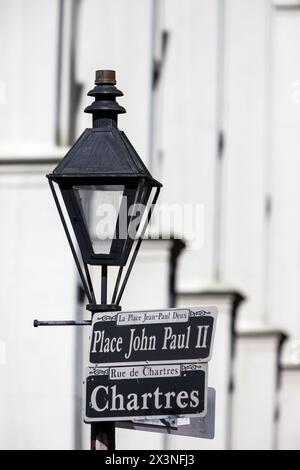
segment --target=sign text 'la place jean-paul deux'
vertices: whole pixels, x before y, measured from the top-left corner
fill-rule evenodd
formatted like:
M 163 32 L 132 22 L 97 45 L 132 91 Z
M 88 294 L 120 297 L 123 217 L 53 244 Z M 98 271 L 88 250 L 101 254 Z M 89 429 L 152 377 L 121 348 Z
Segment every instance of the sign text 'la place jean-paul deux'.
M 205 416 L 207 407 L 207 382 L 208 362 L 211 357 L 217 312 L 216 307 L 193 308 L 149 311 L 119 312 L 114 314 L 104 313 L 94 314 L 90 344 L 89 363 L 84 384 L 86 401 L 84 413 L 86 422 L 129 419 L 134 417 Z

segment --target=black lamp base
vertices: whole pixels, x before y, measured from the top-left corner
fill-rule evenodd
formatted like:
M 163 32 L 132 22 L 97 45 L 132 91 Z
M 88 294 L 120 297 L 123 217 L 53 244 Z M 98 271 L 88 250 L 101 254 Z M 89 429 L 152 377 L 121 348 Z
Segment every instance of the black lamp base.
M 87 304 L 86 307 L 86 309 L 90 311 L 93 314 L 99 312 L 108 312 L 121 311 L 121 306 L 114 304 Z

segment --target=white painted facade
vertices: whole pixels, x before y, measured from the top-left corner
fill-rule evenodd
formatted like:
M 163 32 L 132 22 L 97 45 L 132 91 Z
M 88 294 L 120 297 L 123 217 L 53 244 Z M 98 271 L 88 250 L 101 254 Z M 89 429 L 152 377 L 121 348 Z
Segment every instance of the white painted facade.
M 0 0 L 0 323 L 0 417 L 0 448 L 88 448 L 88 427 L 80 422 L 82 358 L 86 333 L 66 328 L 32 328 L 32 319 L 71 319 L 79 316 L 77 301 L 78 280 L 71 254 L 44 176 L 66 152 L 67 147 L 90 123 L 90 117 L 81 111 L 91 101 L 85 94 L 91 88 L 96 68 L 111 68 L 117 71 L 118 86 L 125 94 L 119 101 L 128 111 L 118 122 L 157 179 L 163 182 L 160 203 L 200 205 L 198 236 L 189 242 L 186 226 L 175 225 L 174 229 L 188 244 L 179 258 L 177 278 L 180 306 L 185 292 L 196 298 L 203 287 L 214 283 L 218 290 L 228 285 L 247 295 L 237 314 L 237 329 L 251 334 L 251 338 L 241 335 L 236 343 L 234 365 L 230 364 L 229 345 L 233 340 L 228 310 L 220 315 L 212 366 L 217 372 L 217 435 L 215 441 L 185 442 L 186 448 L 276 448 L 299 447 L 299 427 L 292 418 L 299 386 L 297 363 L 283 369 L 280 390 L 277 394 L 274 372 L 278 366 L 275 340 L 269 338 L 268 330 L 285 331 L 293 342 L 300 339 L 299 255 L 300 245 L 299 149 L 300 119 L 300 61 L 298 51 L 300 28 L 300 2 L 296 0 L 63 0 Z M 170 241 L 155 241 L 144 244 L 124 297 L 123 309 L 168 307 Z M 118 448 L 129 448 L 132 444 L 144 448 L 179 448 L 182 443 L 159 436 L 119 430 Z M 252 381 L 265 379 L 264 398 L 258 401 L 257 416 L 263 412 L 268 414 L 264 422 L 268 429 L 263 435 L 249 432 L 245 408 L 249 395 L 258 391 Z M 228 404 L 225 384 L 233 376 L 237 387 Z M 269 420 L 277 401 L 280 419 L 276 423 Z M 152 87 L 154 62 L 157 80 Z M 245 366 L 250 360 L 251 366 L 245 376 Z M 165 231 L 170 227 L 162 225 L 158 230 Z M 259 330 L 267 335 L 252 335 Z M 217 295 L 211 302 L 219 302 Z

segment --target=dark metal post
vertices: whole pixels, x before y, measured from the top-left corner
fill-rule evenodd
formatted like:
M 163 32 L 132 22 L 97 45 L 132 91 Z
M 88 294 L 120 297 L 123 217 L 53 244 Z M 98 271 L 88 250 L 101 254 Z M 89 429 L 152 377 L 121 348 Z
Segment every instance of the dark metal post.
M 115 422 L 111 421 L 106 422 L 96 422 L 91 424 L 91 450 L 106 450 L 110 451 L 115 450 Z M 101 282 L 102 286 L 102 290 L 101 294 L 102 298 L 102 304 L 104 299 L 106 304 L 107 280 L 107 267 L 102 266 L 102 280 Z M 109 304 L 104 312 L 111 311 L 111 315 L 117 312 L 112 309 L 110 311 Z M 94 314 L 97 312 L 93 312 L 93 316 Z
M 115 450 L 115 422 L 99 422 L 91 424 L 91 450 L 105 450 L 110 451 Z
M 101 279 L 101 303 L 103 304 L 107 304 L 107 266 L 105 265 L 102 266 Z

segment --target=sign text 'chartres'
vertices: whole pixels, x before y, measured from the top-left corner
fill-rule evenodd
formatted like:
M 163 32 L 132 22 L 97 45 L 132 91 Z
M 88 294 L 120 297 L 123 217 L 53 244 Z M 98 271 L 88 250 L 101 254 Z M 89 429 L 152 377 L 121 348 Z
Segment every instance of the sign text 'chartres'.
M 189 363 L 187 364 L 173 364 L 138 366 L 112 367 L 103 368 L 93 367 L 88 367 L 85 385 L 86 406 L 85 411 L 85 421 L 89 422 L 105 420 L 119 420 L 150 416 L 160 417 L 173 415 L 182 416 L 202 416 L 206 415 L 207 399 L 207 364 L 199 364 Z

